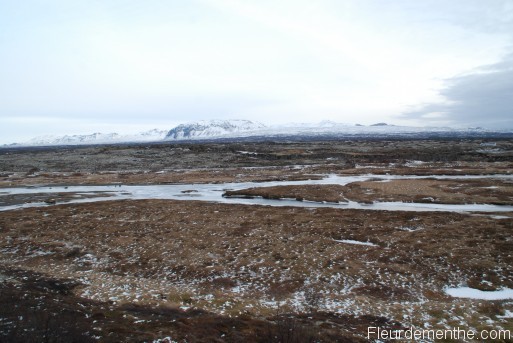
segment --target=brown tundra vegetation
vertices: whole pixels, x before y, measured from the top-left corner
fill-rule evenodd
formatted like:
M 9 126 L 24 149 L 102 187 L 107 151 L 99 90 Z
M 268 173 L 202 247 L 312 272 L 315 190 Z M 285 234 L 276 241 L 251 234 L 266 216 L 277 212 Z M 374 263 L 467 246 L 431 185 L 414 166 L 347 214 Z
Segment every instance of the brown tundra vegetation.
M 489 300 L 449 296 L 446 288 L 463 286 L 486 292 L 513 289 L 513 212 L 506 209 L 513 204 L 513 141 L 497 140 L 493 150 L 483 148 L 482 139 L 441 141 L 431 140 L 161 144 L 11 149 L 0 149 L 0 210 L 0 253 L 0 341 L 13 342 L 120 342 L 366 342 L 368 326 L 401 330 L 409 327 L 447 329 L 454 327 L 475 330 L 496 329 L 513 330 L 513 298 Z M 225 197 L 267 198 L 270 203 L 251 205 L 193 200 L 194 190 L 184 191 L 192 199 L 115 199 L 108 193 L 50 191 L 43 194 L 29 191 L 42 186 L 211 184 L 274 181 L 320 180 L 327 174 L 342 176 L 373 174 L 370 179 L 343 184 L 303 184 L 223 190 Z M 500 211 L 418 211 L 355 209 L 341 207 L 318 207 L 314 204 L 350 202 L 366 204 L 389 201 L 410 203 L 499 205 Z M 269 206 L 281 199 L 293 199 L 312 206 Z M 388 175 L 407 176 L 419 175 L 423 178 L 383 180 Z M 30 187 L 22 194 L 9 194 L 9 188 Z

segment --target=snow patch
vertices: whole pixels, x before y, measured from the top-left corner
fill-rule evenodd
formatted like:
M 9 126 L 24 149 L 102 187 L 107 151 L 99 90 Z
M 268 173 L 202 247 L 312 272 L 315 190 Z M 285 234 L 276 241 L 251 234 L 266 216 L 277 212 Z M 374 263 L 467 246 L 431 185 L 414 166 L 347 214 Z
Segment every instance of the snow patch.
M 494 291 L 483 291 L 475 289 L 468 287 L 457 287 L 453 288 L 446 288 L 444 292 L 453 297 L 461 298 L 465 298 L 485 300 L 496 300 L 513 299 L 513 289 L 504 288 L 500 290 Z
M 333 241 L 341 243 L 352 244 L 358 245 L 373 246 L 379 246 L 375 244 L 370 242 L 365 242 L 353 240 L 333 240 Z
M 509 318 L 513 318 L 513 312 L 508 310 L 505 310 L 505 314 L 503 315 L 497 316 L 497 318 L 501 318 L 505 319 Z

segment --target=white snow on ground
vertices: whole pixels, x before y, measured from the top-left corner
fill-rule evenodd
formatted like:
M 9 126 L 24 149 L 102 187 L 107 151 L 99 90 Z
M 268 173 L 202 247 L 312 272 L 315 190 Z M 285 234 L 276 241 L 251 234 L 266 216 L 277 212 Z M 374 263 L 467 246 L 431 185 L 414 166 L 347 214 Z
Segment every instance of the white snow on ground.
M 336 242 L 350 244 L 360 245 L 371 246 L 379 246 L 375 244 L 370 242 L 365 242 L 353 240 L 333 240 Z
M 491 215 L 490 217 L 493 219 L 509 219 L 512 217 L 500 215 Z
M 153 339 L 153 343 L 177 343 L 179 342 L 172 339 L 172 338 L 168 336 L 168 337 L 158 339 L 154 340 Z
M 506 319 L 509 318 L 513 318 L 513 312 L 508 310 L 505 310 L 505 314 L 500 316 L 497 316 L 497 318 L 502 318 Z
M 396 227 L 396 229 L 404 231 L 411 232 L 418 231 L 424 229 L 423 227 L 411 226 L 399 226 L 401 227 Z
M 414 161 L 409 161 L 405 163 L 405 166 L 410 167 L 417 167 L 421 165 L 427 163 L 423 161 L 412 160 Z
M 513 299 L 513 289 L 504 288 L 500 290 L 494 291 L 483 291 L 467 287 L 457 287 L 455 288 L 446 288 L 445 291 L 449 296 L 460 298 L 465 298 L 485 300 L 496 300 Z

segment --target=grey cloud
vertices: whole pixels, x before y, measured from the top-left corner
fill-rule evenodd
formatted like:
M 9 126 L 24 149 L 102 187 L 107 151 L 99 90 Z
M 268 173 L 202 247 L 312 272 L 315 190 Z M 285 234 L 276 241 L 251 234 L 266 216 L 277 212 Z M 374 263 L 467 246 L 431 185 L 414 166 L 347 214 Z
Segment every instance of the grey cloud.
M 443 113 L 443 118 L 435 118 L 445 120 L 457 125 L 480 126 L 491 128 L 513 128 L 513 54 L 510 54 L 499 63 L 477 69 L 471 73 L 446 80 L 446 87 L 439 92 L 449 102 L 443 103 L 424 104 L 420 109 L 403 114 L 402 118 L 417 119 L 429 119 L 431 113 Z

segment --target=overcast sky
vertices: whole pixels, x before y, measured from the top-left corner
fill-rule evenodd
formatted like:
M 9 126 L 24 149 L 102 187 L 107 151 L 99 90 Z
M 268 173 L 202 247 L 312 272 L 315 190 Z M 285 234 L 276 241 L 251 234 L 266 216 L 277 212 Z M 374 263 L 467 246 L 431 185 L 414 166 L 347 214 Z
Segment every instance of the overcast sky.
M 494 128 L 513 127 L 513 0 L 398 0 L 394 1 L 364 0 L 262 0 L 254 1 L 214 0 L 1 0 L 0 8 L 0 143 L 18 142 L 41 134 L 67 134 L 102 132 L 134 132 L 158 127 L 168 129 L 180 123 L 194 120 L 231 118 L 256 120 L 265 123 L 336 121 L 346 123 L 371 124 L 377 122 L 421 126 L 480 126 Z

